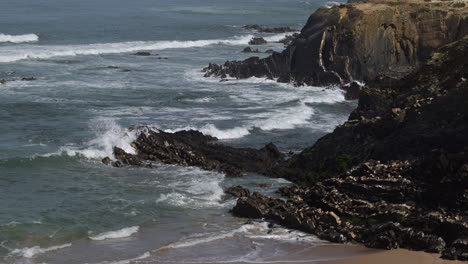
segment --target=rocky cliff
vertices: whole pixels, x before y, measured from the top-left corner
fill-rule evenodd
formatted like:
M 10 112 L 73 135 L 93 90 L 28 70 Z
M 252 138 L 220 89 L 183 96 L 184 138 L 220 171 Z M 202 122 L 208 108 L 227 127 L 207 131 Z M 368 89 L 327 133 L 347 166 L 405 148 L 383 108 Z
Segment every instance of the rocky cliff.
M 297 84 L 319 85 L 344 84 L 354 80 L 371 81 L 380 74 L 399 78 L 419 67 L 436 48 L 459 39 L 468 33 L 468 4 L 450 1 L 398 1 L 382 0 L 369 3 L 350 3 L 332 7 L 318 9 L 309 19 L 299 35 L 282 53 L 275 53 L 264 59 L 253 57 L 243 61 L 229 61 L 222 65 L 211 64 L 205 70 L 207 76 L 221 76 L 228 75 L 238 78 L 258 77 L 277 78 L 281 82 L 293 82 Z
M 468 51 L 468 35 L 462 39 L 438 49 L 421 69 L 401 79 L 379 78 L 361 91 L 358 108 L 353 112 L 347 122 L 319 140 L 316 144 L 272 170 L 271 174 L 286 178 L 298 183 L 302 183 L 301 187 L 284 188 L 279 191 L 290 199 L 286 201 L 272 198 L 256 193 L 252 194 L 237 188 L 235 193 L 241 196 L 233 210 L 234 214 L 241 217 L 262 218 L 287 226 L 316 234 L 323 239 L 339 242 L 358 241 L 369 247 L 386 249 L 403 248 L 442 253 L 444 258 L 468 260 L 468 64 L 466 58 Z
M 385 77 L 378 78 L 360 91 L 358 108 L 353 111 L 347 122 L 337 128 L 331 133 L 318 140 L 315 145 L 294 156 L 288 161 L 271 172 L 277 175 L 298 182 L 313 182 L 342 173 L 352 166 L 370 159 L 385 161 L 394 160 L 405 160 L 422 161 L 427 158 L 441 161 L 448 174 L 456 172 L 456 168 L 447 165 L 452 158 L 467 161 L 468 140 L 468 65 L 465 58 L 468 53 L 468 36 L 455 43 L 447 45 L 435 52 L 430 61 L 417 72 L 398 80 Z

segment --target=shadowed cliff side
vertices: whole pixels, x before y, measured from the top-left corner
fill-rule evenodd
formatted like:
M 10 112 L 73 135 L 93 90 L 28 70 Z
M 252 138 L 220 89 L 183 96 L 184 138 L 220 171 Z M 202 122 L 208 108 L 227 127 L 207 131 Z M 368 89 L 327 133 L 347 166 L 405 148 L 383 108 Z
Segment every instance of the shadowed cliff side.
M 289 200 L 274 199 L 258 193 L 251 193 L 238 187 L 233 195 L 240 196 L 232 212 L 236 217 L 263 218 L 293 228 L 316 234 L 323 239 L 341 243 L 356 241 L 369 247 L 387 249 L 403 248 L 441 253 L 443 258 L 468 260 L 468 66 L 465 59 L 468 52 L 468 35 L 461 40 L 438 49 L 427 63 L 417 71 L 398 81 L 382 77 L 361 91 L 359 105 L 347 122 L 319 140 L 315 145 L 294 156 L 288 161 L 272 169 L 271 174 L 286 178 L 303 185 L 278 190 Z
M 311 15 L 298 37 L 281 53 L 275 53 L 264 59 L 252 57 L 244 61 L 228 61 L 224 65 L 210 64 L 205 70 L 205 76 L 221 76 L 228 75 L 238 78 L 258 77 L 277 78 L 279 82 L 293 82 L 297 84 L 320 85 L 343 84 L 356 80 L 371 81 L 380 74 L 400 78 L 417 68 L 426 60 L 435 49 L 461 38 L 468 33 L 468 11 L 464 3 L 458 3 L 449 1 L 439 2 L 409 1 L 400 2 L 388 1 L 370 1 L 373 3 L 352 3 L 335 6 L 329 9 L 321 8 Z
M 382 77 L 360 91 L 358 108 L 352 112 L 348 121 L 329 134 L 318 140 L 315 145 L 305 150 L 273 170 L 273 174 L 298 182 L 312 183 L 341 173 L 353 166 L 370 159 L 385 161 L 400 160 L 423 161 L 427 158 L 436 157 L 446 167 L 449 157 L 461 157 L 466 161 L 468 142 L 468 68 L 465 55 L 468 54 L 468 36 L 457 42 L 447 45 L 435 52 L 430 60 L 419 71 L 399 80 Z M 451 170 L 447 167 L 447 174 Z

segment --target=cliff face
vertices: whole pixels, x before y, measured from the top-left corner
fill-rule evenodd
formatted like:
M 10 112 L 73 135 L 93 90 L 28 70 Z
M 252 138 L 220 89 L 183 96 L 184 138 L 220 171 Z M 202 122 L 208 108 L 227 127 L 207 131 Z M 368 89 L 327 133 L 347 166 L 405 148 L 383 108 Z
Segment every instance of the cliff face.
M 349 120 L 329 134 L 318 140 L 315 145 L 294 156 L 287 162 L 272 171 L 278 176 L 285 177 L 297 182 L 313 182 L 340 174 L 353 166 L 370 159 L 386 162 L 392 160 L 408 160 L 420 164 L 421 168 L 430 170 L 434 165 L 433 171 L 439 171 L 438 177 L 454 177 L 459 169 L 468 165 L 468 65 L 465 58 L 468 53 L 468 36 L 459 41 L 445 46 L 435 52 L 426 65 L 419 70 L 399 80 L 387 78 L 378 79 L 360 91 L 358 108 L 351 114 Z M 465 176 L 460 178 L 468 187 L 468 180 Z
M 374 3 L 351 3 L 333 7 L 329 9 L 322 8 L 312 14 L 296 40 L 281 53 L 276 53 L 265 59 L 254 57 L 241 62 L 227 62 L 223 65 L 210 65 L 206 70 L 208 76 L 214 75 L 221 76 L 225 74 L 238 78 L 259 77 L 277 78 L 281 82 L 294 82 L 298 84 L 321 85 L 344 84 L 354 80 L 370 81 L 380 74 L 396 77 L 402 77 L 420 66 L 436 48 L 459 39 L 468 33 L 468 9 L 465 3 L 409 1 L 402 2 L 382 1 L 370 1 Z
M 262 218 L 293 228 L 313 233 L 323 239 L 341 243 L 355 241 L 362 243 L 368 247 L 388 249 L 405 248 L 430 252 L 442 253 L 442 258 L 468 260 L 468 64 L 466 58 L 468 51 L 468 35 L 462 39 L 438 49 L 426 64 L 417 71 L 400 80 L 380 78 L 361 91 L 358 108 L 351 115 L 349 121 L 318 141 L 315 145 L 292 157 L 289 161 L 272 169 L 271 174 L 283 177 L 298 183 L 314 183 L 309 187 L 305 185 L 279 189 L 288 200 L 274 199 L 258 193 L 251 193 L 236 187 L 236 194 L 241 197 L 231 212 L 239 217 Z

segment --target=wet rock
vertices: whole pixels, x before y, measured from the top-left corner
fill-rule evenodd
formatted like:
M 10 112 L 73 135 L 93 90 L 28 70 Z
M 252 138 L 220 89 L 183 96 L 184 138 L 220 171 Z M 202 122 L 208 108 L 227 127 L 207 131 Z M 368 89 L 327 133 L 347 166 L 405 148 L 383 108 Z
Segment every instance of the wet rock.
M 298 31 L 293 29 L 292 29 L 289 27 L 277 27 L 271 28 L 265 27 L 255 24 L 253 25 L 246 25 L 242 27 L 244 29 L 257 31 L 261 33 L 284 33 Z
M 267 44 L 267 42 L 264 38 L 260 37 L 254 37 L 247 43 L 250 45 L 262 45 Z
M 296 33 L 292 35 L 287 35 L 283 38 L 278 41 L 279 43 L 283 43 L 286 46 L 288 46 L 292 44 L 299 36 L 299 35 L 300 34 Z
M 158 130 L 153 130 L 147 127 L 139 127 L 140 134 L 132 145 L 137 151 L 136 155 L 127 153 L 118 147 L 114 148 L 114 156 L 124 164 L 135 166 L 144 166 L 144 161 L 152 161 L 185 166 L 196 166 L 206 170 L 213 170 L 223 172 L 228 176 L 233 177 L 239 177 L 245 172 L 251 172 L 264 173 L 270 168 L 282 160 L 283 156 L 273 144 L 268 144 L 263 149 L 241 148 L 236 148 L 213 143 L 218 139 L 205 135 L 197 131 L 181 131 L 174 133 L 168 133 Z
M 20 80 L 25 81 L 34 81 L 38 79 L 35 77 L 24 77 Z
M 360 91 L 362 86 L 357 82 L 351 82 L 351 83 L 346 85 L 342 87 L 345 92 L 345 97 L 347 100 L 351 100 L 358 99 L 359 97 Z
M 225 190 L 225 193 L 237 198 L 242 197 L 246 197 L 250 196 L 251 193 L 250 192 L 248 189 L 244 188 L 241 186 L 232 186 L 234 187 L 229 187 L 229 188 Z
M 261 53 L 261 51 L 257 50 L 259 49 L 254 50 L 253 51 L 251 47 L 247 47 L 243 49 L 242 52 L 245 53 Z
M 464 261 L 468 260 L 468 238 L 464 237 L 466 238 L 460 238 L 456 240 L 444 251 L 443 256 L 445 258 L 453 260 L 464 260 Z
M 124 164 L 121 163 L 123 162 L 117 161 L 113 162 L 111 164 L 113 167 L 120 168 L 124 167 Z
M 109 157 L 104 157 L 106 158 L 102 159 L 102 163 L 106 165 L 110 165 L 112 161 Z
M 265 202 L 264 197 L 255 192 L 252 196 L 239 198 L 236 205 L 232 210 L 233 214 L 240 217 L 253 218 L 263 218 L 269 211 L 268 206 Z
M 122 69 L 122 72 L 131 72 L 131 70 L 129 69 Z
M 141 56 L 151 56 L 151 53 L 149 52 L 139 51 L 141 52 L 137 52 L 132 55 Z
M 107 66 L 108 69 L 118 69 L 121 67 L 117 66 Z

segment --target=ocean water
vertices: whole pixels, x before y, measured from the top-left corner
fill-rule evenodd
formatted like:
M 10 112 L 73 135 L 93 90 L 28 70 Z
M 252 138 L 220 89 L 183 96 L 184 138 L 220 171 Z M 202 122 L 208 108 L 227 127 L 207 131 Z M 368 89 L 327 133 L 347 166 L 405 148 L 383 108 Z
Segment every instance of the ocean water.
M 304 253 L 326 243 L 312 236 L 278 227 L 271 228 L 264 222 L 251 222 L 230 216 L 229 210 L 236 201 L 224 199 L 223 187 L 240 184 L 273 196 L 277 187 L 289 185 L 287 181 L 250 174 L 238 179 L 226 178 L 223 174 L 204 171 L 197 168 L 160 165 L 155 169 L 129 167 L 118 169 L 102 164 L 101 159 L 112 154 L 112 146 L 119 146 L 131 152 L 130 142 L 138 136 L 127 130 L 131 126 L 146 125 L 169 131 L 196 129 L 219 138 L 221 143 L 237 146 L 261 147 L 271 141 L 284 152 L 299 151 L 309 145 L 347 119 L 357 102 L 345 101 L 341 90 L 321 87 L 298 87 L 258 78 L 221 82 L 214 78 L 204 78 L 201 69 L 211 62 L 221 63 L 228 59 L 243 59 L 252 55 L 240 53 L 252 36 L 263 36 L 270 42 L 258 49 L 283 50 L 282 44 L 274 43 L 286 34 L 262 34 L 242 29 L 242 25 L 288 26 L 300 30 L 310 14 L 318 8 L 329 5 L 327 1 L 271 0 L 242 1 L 211 0 L 173 1 L 151 0 L 130 1 L 117 0 L 1 0 L 0 5 L 0 78 L 10 81 L 0 85 L 0 263 L 255 263 L 291 259 L 304 262 L 329 258 L 320 254 L 304 257 Z M 131 55 L 138 51 L 149 51 L 154 55 L 146 57 Z M 36 81 L 20 81 L 24 77 L 37 77 Z M 268 184 L 268 188 L 259 188 L 259 182 Z

